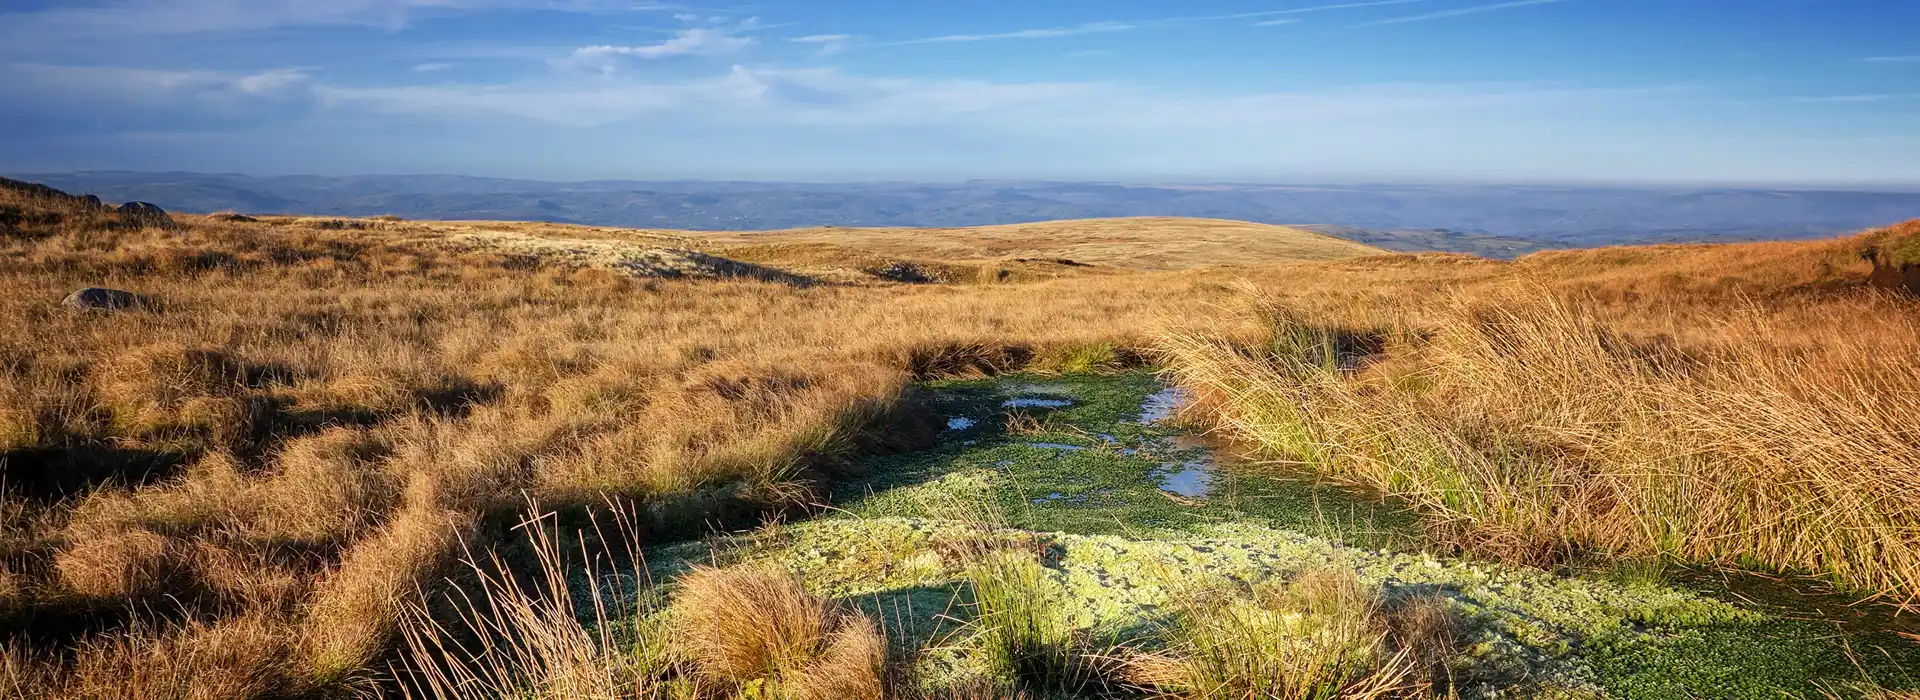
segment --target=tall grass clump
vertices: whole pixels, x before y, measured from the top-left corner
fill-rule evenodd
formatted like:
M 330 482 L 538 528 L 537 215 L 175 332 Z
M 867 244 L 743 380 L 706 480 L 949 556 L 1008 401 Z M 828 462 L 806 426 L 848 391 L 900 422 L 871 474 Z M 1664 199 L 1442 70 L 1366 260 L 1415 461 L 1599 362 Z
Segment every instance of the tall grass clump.
M 1177 615 L 1166 651 L 1136 656 L 1129 663 L 1131 677 L 1165 696 L 1197 700 L 1240 700 L 1248 698 L 1307 700 L 1357 699 L 1407 696 L 1426 689 L 1418 680 L 1412 651 L 1389 649 L 1390 625 L 1376 596 L 1360 584 L 1349 569 L 1312 569 L 1287 582 L 1259 584 L 1250 591 L 1236 590 L 1191 591 L 1176 598 L 1172 605 Z
M 431 700 L 494 700 L 513 697 L 531 700 L 591 700 L 657 697 L 666 655 L 656 625 L 646 618 L 653 592 L 648 588 L 630 519 L 619 517 L 611 538 L 599 527 L 565 538 L 552 513 L 541 513 L 520 525 L 532 564 L 514 568 L 497 549 L 483 559 L 469 552 L 460 581 L 437 596 L 421 596 L 406 605 L 400 626 L 404 661 L 397 670 L 403 697 Z M 568 538 L 578 546 L 569 550 Z
M 1119 682 L 1118 644 L 1101 644 L 1090 632 L 1077 628 L 1062 583 L 1028 551 L 1015 548 L 983 550 L 965 573 L 972 597 L 974 639 L 998 673 L 1017 679 L 1025 688 L 1038 693 L 1068 693 L 1115 688 Z
M 871 618 L 812 594 L 788 573 L 750 564 L 723 568 L 700 568 L 680 578 L 672 606 L 670 629 L 677 656 L 690 666 L 704 691 L 750 697 L 808 700 L 877 700 L 883 696 L 887 641 Z
M 1299 302 L 1269 302 L 1236 326 L 1168 333 L 1161 344 L 1177 380 L 1198 391 L 1219 426 L 1282 457 L 1408 497 L 1448 524 L 1466 545 L 1529 563 L 1551 563 L 1576 550 L 1817 572 L 1855 588 L 1910 602 L 1920 593 L 1920 435 L 1907 418 L 1920 403 L 1920 367 L 1906 360 L 1920 350 L 1920 332 L 1897 300 L 1870 295 L 1821 302 L 1874 331 L 1829 333 L 1815 345 L 1803 341 L 1810 332 L 1830 330 L 1795 312 L 1734 306 L 1696 315 L 1670 333 L 1641 333 L 1579 296 L 1532 287 L 1454 294 L 1417 322 L 1375 311 L 1330 310 Z M 1386 331 L 1350 331 L 1385 323 Z

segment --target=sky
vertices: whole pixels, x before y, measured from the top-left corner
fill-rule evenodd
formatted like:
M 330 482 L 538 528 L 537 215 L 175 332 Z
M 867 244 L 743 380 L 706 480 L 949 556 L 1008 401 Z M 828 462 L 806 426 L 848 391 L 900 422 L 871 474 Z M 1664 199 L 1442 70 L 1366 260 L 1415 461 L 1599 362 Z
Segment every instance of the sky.
M 1884 0 L 986 0 L 967 2 L 852 0 L 746 0 L 738 4 L 597 0 L 0 0 L 0 173 L 114 169 L 319 175 L 436 173 L 545 179 L 903 180 L 1030 179 L 1121 181 L 1841 184 L 1915 186 L 1920 175 L 1920 1 Z

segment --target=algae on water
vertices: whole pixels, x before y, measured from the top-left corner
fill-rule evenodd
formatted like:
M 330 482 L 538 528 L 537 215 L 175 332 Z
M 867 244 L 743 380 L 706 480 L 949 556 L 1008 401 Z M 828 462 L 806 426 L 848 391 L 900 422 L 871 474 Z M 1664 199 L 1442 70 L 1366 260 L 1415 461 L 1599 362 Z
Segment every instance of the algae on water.
M 712 559 L 774 563 L 800 575 L 812 589 L 868 609 L 900 644 L 917 648 L 923 684 L 1013 687 L 1015 679 L 998 676 L 972 635 L 968 567 L 989 550 L 1033 558 L 1059 600 L 1058 615 L 1080 638 L 1149 651 L 1167 644 L 1180 593 L 1198 586 L 1235 591 L 1329 567 L 1345 568 L 1385 601 L 1418 597 L 1440 601 L 1464 623 L 1457 658 L 1450 660 L 1462 697 L 1787 697 L 1847 694 L 1848 683 L 1911 686 L 1904 664 L 1917 658 L 1910 646 L 1836 636 L 1815 624 L 1786 620 L 1657 582 L 1618 582 L 1445 557 L 1422 551 L 1419 522 L 1405 508 L 1362 492 L 1239 462 L 1168 424 L 1170 395 L 1149 373 L 1106 376 L 1023 377 L 930 384 L 936 409 L 956 420 L 942 443 L 924 452 L 868 459 L 869 479 L 834 493 L 838 509 L 820 518 L 767 531 L 660 550 L 652 557 L 658 574 Z M 1206 489 L 1169 488 L 1169 470 L 1207 461 Z M 1008 408 L 1034 419 L 1014 435 L 1004 429 Z

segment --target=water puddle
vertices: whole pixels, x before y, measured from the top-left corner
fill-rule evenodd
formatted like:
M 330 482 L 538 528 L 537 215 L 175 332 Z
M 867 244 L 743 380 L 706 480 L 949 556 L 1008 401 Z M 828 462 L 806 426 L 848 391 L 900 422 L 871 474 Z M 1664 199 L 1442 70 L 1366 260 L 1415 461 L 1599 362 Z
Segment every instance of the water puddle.
M 1156 479 L 1161 490 L 1177 496 L 1193 499 L 1205 499 L 1211 495 L 1215 479 L 1214 466 L 1210 460 L 1198 460 L 1189 462 L 1167 463 L 1154 470 L 1151 475 Z
M 1032 443 L 1027 443 L 1027 447 L 1050 450 L 1056 450 L 1064 452 L 1069 452 L 1085 450 L 1087 447 L 1057 443 L 1034 442 Z
M 993 508 L 1007 525 L 1034 531 L 1124 535 L 1149 530 L 1170 531 L 1209 527 L 1222 522 L 1244 522 L 1304 532 L 1371 548 L 1416 546 L 1421 542 L 1417 520 L 1401 506 L 1303 474 L 1281 473 L 1269 465 L 1250 465 L 1219 442 L 1183 432 L 1168 420 L 1189 399 L 1186 392 L 1164 386 L 1149 372 L 1038 379 L 1018 376 L 930 383 L 930 405 L 948 422 L 940 445 L 933 449 L 871 458 L 867 477 L 836 487 L 836 501 L 859 514 L 920 517 L 941 512 L 932 505 L 960 499 Z M 1010 432 L 999 417 L 1023 409 L 1060 409 L 1045 420 Z
M 1141 412 L 1137 422 L 1144 424 L 1153 424 L 1162 422 L 1173 416 L 1176 411 L 1190 400 L 1190 392 L 1180 387 L 1168 387 L 1146 397 L 1140 406 Z
M 1060 504 L 1085 506 L 1090 505 L 1096 506 L 1101 505 L 1101 499 L 1111 494 L 1112 490 L 1100 490 L 1098 491 L 1073 493 L 1053 492 L 1031 500 L 1034 505 Z

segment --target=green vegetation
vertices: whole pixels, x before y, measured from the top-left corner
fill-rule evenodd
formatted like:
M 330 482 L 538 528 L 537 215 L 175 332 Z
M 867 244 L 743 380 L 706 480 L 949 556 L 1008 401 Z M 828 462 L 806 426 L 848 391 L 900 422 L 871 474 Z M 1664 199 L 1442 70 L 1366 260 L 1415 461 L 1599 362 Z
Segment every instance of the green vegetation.
M 663 581 L 706 563 L 783 569 L 817 593 L 864 611 L 886 629 L 914 692 L 939 694 L 984 689 L 1092 696 L 1162 693 L 1190 697 L 1402 697 L 1456 693 L 1463 697 L 1800 697 L 1827 692 L 1851 698 L 1857 683 L 1902 689 L 1920 660 L 1910 645 L 1882 632 L 1842 633 L 1671 586 L 1666 567 L 1644 561 L 1577 576 L 1446 557 L 1406 513 L 1361 491 L 1275 475 L 1272 466 L 1224 463 L 1211 499 L 1174 499 L 1159 494 L 1159 451 L 1179 430 L 1135 423 L 1143 399 L 1160 387 L 1149 374 L 1019 377 L 928 383 L 929 400 L 949 416 L 976 418 L 972 428 L 945 432 L 940 444 L 924 452 L 866 459 L 871 489 L 849 494 L 845 508 L 816 519 L 728 537 L 652 549 L 647 561 Z M 1001 404 L 1022 397 L 1073 401 L 1055 409 Z M 1355 514 L 1336 526 L 1312 513 L 1315 497 L 1320 510 Z M 1033 448 L 1029 442 L 1056 442 L 1086 449 Z

